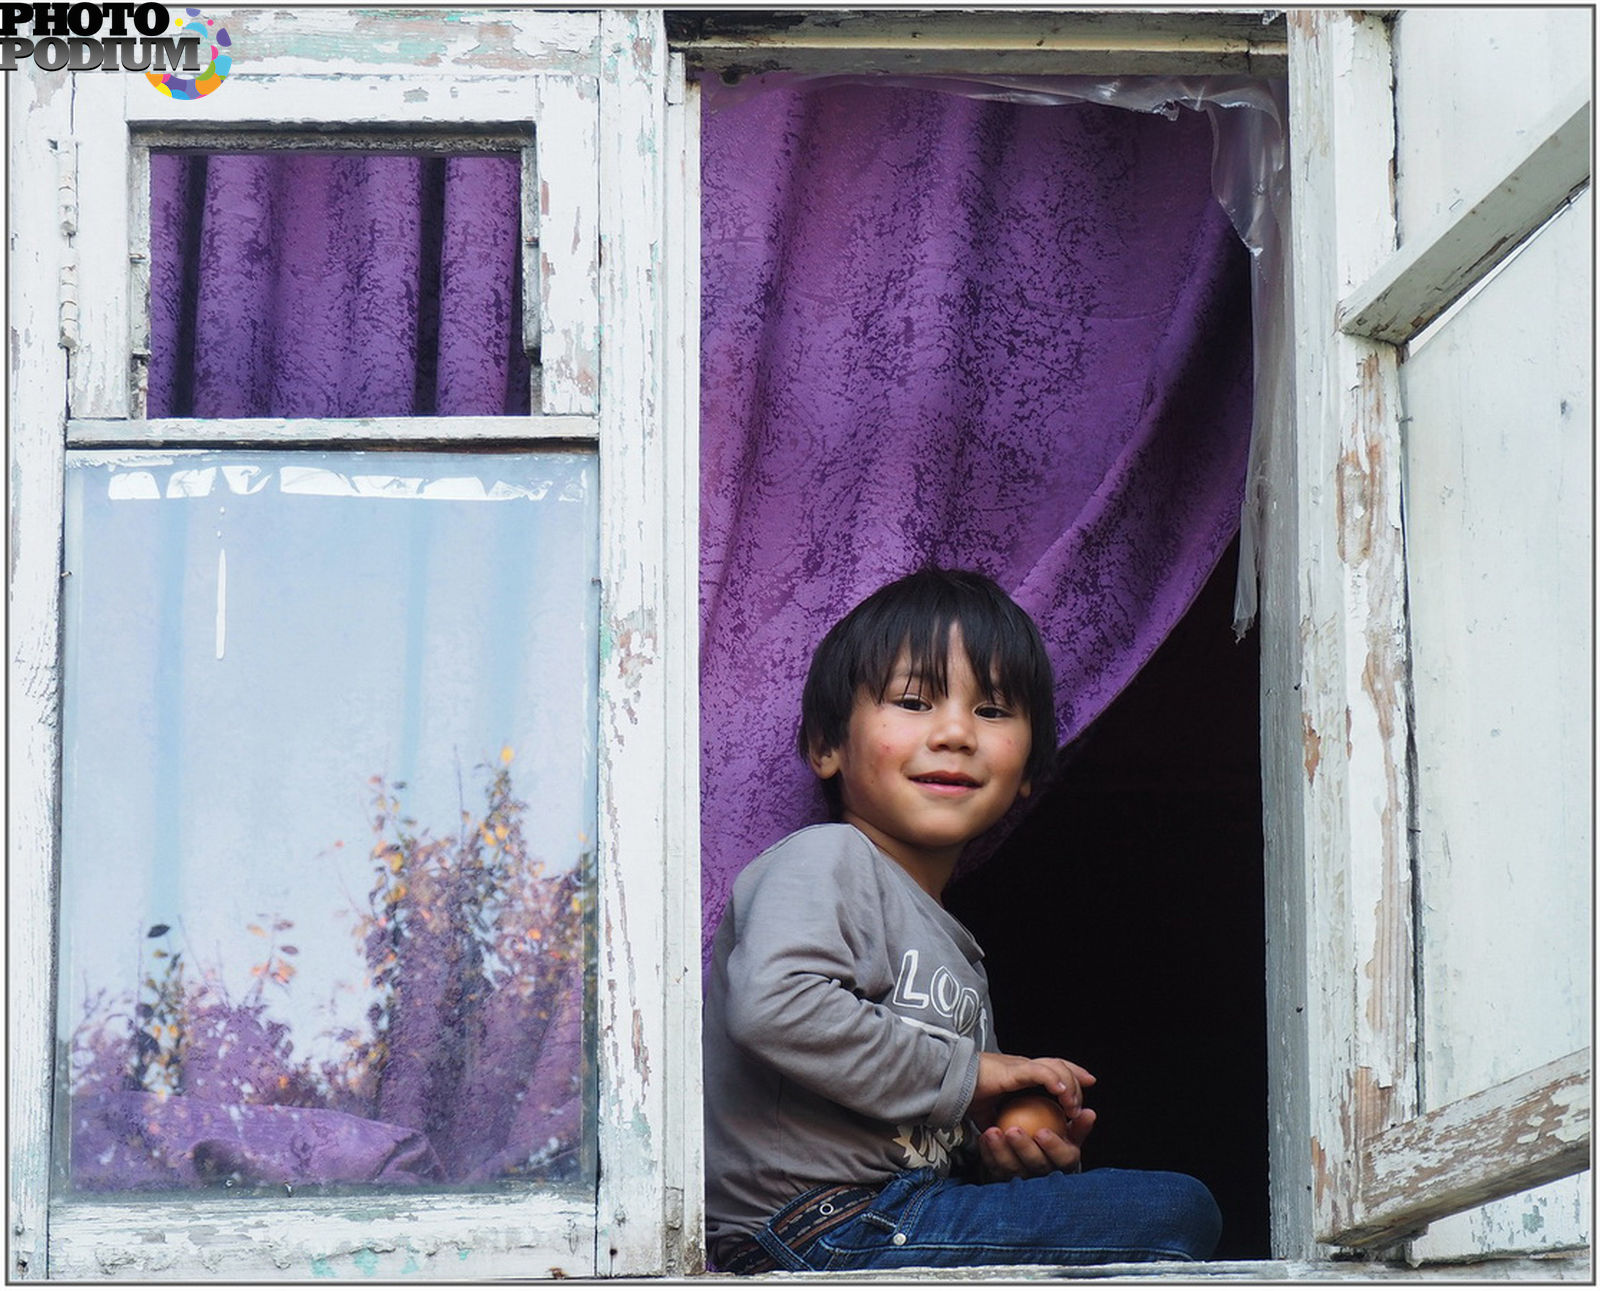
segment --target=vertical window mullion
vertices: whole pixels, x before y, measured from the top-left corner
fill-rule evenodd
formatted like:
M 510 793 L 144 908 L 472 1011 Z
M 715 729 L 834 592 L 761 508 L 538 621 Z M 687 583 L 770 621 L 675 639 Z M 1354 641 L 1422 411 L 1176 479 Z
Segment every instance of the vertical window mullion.
M 530 412 L 538 416 L 544 409 L 544 381 L 541 349 L 544 300 L 542 284 L 538 151 L 536 146 L 528 145 L 521 149 L 521 171 L 520 290 L 522 302 L 522 345 L 529 362 Z
M 130 365 L 128 376 L 130 387 L 130 417 L 141 418 L 147 414 L 149 369 L 151 351 L 151 234 L 150 149 L 145 142 L 136 138 L 130 141 L 129 184 L 127 207 L 129 214 L 129 264 L 128 271 L 130 311 Z

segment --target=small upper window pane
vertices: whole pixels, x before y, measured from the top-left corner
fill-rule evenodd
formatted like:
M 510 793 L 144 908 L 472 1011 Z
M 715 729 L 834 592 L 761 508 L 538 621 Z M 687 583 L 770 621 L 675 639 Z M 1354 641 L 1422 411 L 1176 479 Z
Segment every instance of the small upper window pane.
M 523 346 L 520 224 L 522 161 L 516 152 L 458 156 L 299 151 L 222 154 L 155 152 L 151 156 L 151 349 L 147 413 L 152 417 L 281 418 L 527 414 L 531 364 Z
M 595 831 L 597 468 L 592 454 L 212 453 L 72 458 L 67 486 L 61 917 L 60 1178 L 78 1191 L 355 1185 L 420 1187 L 593 1179 L 589 911 Z

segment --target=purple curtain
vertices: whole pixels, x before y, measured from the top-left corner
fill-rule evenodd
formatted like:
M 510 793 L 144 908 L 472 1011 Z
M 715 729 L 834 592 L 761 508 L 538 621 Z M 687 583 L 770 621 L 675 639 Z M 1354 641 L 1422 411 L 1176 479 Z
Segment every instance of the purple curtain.
M 519 225 L 520 159 L 513 155 L 431 157 L 348 154 L 152 155 L 152 342 L 148 406 L 151 417 L 350 417 L 524 414 L 529 410 L 529 366 L 522 349 Z
M 911 89 L 850 85 L 762 91 L 706 112 L 703 128 L 701 526 L 703 911 L 706 949 L 737 871 L 791 829 L 826 817 L 819 790 L 793 748 L 801 682 L 814 644 L 837 617 L 876 587 L 927 562 L 977 568 L 996 578 L 1037 618 L 1054 656 L 1061 741 L 1078 735 L 1132 678 L 1193 600 L 1237 529 L 1250 430 L 1251 358 L 1248 256 L 1211 191 L 1212 132 L 1205 117 L 1185 111 L 1174 120 L 1095 104 L 1024 106 Z

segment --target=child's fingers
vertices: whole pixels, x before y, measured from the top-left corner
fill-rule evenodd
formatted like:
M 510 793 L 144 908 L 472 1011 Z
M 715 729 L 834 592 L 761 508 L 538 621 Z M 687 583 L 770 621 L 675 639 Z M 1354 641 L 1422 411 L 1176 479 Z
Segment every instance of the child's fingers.
M 1022 1165 L 1024 1173 L 1030 1176 L 1037 1176 L 1049 1173 L 1054 1170 L 1055 1166 L 1037 1139 L 1019 1129 L 1012 1129 L 1005 1132 L 1007 1145 Z M 1039 1131 L 1039 1138 L 1047 1136 L 1060 1142 L 1050 1131 Z
M 1067 1135 L 1059 1136 L 1048 1130 L 1038 1130 L 1032 1138 L 1041 1155 L 1051 1171 L 1068 1171 L 1077 1169 L 1081 1162 L 1081 1140 L 1074 1137 L 1070 1126 Z
M 1076 1064 L 1063 1059 L 1034 1059 L 1034 1065 L 1043 1075 L 1036 1081 L 1051 1094 L 1055 1095 L 1069 1114 L 1076 1113 L 1082 1106 L 1081 1088 L 1095 1083 L 1094 1076 Z
M 1006 1178 L 1029 1177 L 1048 1172 L 1044 1154 L 1029 1136 L 1018 1130 L 1008 1132 L 992 1129 L 982 1137 L 980 1149 L 987 1147 L 986 1162 L 993 1174 Z
M 986 1131 L 979 1139 L 980 1156 L 991 1177 L 1010 1178 L 1043 1176 L 1056 1171 L 1077 1169 L 1081 1154 L 1077 1144 L 1044 1129 L 1031 1136 L 1016 1128 L 1003 1132 L 997 1129 Z
M 1089 1086 L 1096 1083 L 1096 1078 L 1084 1068 L 1069 1060 L 1057 1058 L 1036 1060 L 1050 1065 L 1059 1074 L 1059 1078 L 1065 1083 Z
M 1022 1165 L 1009 1145 L 1002 1131 L 991 1127 L 981 1135 L 978 1142 L 979 1155 L 989 1177 L 1008 1179 L 1024 1173 Z
M 1029 1058 L 1013 1055 L 985 1052 L 980 1057 L 978 1079 L 973 1101 L 982 1109 L 998 1097 L 1029 1088 L 1041 1088 L 1057 1099 L 1070 1117 L 1082 1108 L 1081 1088 L 1095 1083 L 1095 1077 L 1080 1065 L 1061 1058 Z

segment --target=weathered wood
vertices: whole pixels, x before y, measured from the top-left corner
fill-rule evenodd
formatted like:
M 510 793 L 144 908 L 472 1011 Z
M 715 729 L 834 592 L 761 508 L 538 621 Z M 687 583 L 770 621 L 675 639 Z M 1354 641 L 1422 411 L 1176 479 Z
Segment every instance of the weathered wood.
M 79 286 L 78 342 L 69 357 L 71 413 L 83 417 L 124 417 L 129 415 L 130 377 L 127 354 L 131 336 L 129 236 L 130 156 L 122 106 L 132 77 L 95 72 L 73 74 L 73 127 L 77 153 L 76 184 L 79 229 L 71 244 Z
M 1294 318 L 1291 294 L 1288 174 L 1285 170 L 1270 192 L 1275 223 L 1262 230 L 1263 245 L 1253 264 L 1255 358 L 1253 426 L 1246 489 L 1257 518 L 1254 560 L 1242 533 L 1241 581 L 1258 570 L 1256 625 L 1258 633 L 1267 1014 L 1268 1202 L 1272 1252 L 1289 1258 L 1314 1255 L 1309 1182 L 1313 1174 L 1307 1130 L 1311 1118 L 1307 1027 L 1306 820 L 1302 802 L 1307 753 L 1302 732 L 1300 613 L 1299 480 L 1294 418 Z
M 1483 6 L 1408 6 L 1395 11 L 1390 24 L 1396 84 L 1398 218 L 1402 244 L 1490 187 L 1503 174 L 1503 163 L 1530 140 L 1529 129 L 1558 110 L 1579 85 L 1592 85 L 1594 74 L 1595 9 L 1586 5 Z
M 1587 1249 L 1540 1257 L 1506 1257 L 1418 1266 L 1399 1261 L 1313 1261 L 1291 1260 L 1126 1263 L 1083 1266 L 1014 1265 L 922 1270 L 861 1270 L 833 1273 L 769 1273 L 763 1279 L 778 1284 L 829 1284 L 924 1283 L 930 1285 L 977 1283 L 1049 1283 L 1069 1281 L 1114 1281 L 1118 1283 L 1176 1283 L 1182 1285 L 1214 1283 L 1325 1283 L 1436 1282 L 1448 1285 L 1467 1282 L 1593 1282 L 1592 1260 Z M 713 1274 L 706 1279 L 728 1286 L 743 1285 L 743 1280 L 727 1274 Z
M 227 1283 L 412 1278 L 426 1281 L 580 1277 L 592 1274 L 593 1202 L 585 1188 L 493 1195 L 381 1195 L 305 1199 L 280 1197 L 268 1203 L 167 1194 L 153 1207 L 148 1198 L 57 1204 L 52 1214 L 51 1274 L 54 1279 L 219 1280 Z
M 598 420 L 584 416 L 544 416 L 418 417 L 299 419 L 248 418 L 232 419 L 169 418 L 125 421 L 74 419 L 67 424 L 67 442 L 72 448 L 163 447 L 237 447 L 268 448 L 358 446 L 447 447 L 454 444 L 594 443 L 598 437 Z
M 596 71 L 598 24 L 595 12 L 524 9 L 295 7 L 227 10 L 225 22 L 238 57 L 227 87 L 234 89 L 234 80 L 310 73 L 333 75 L 389 70 L 414 82 L 468 68 L 518 73 Z M 193 112 L 223 95 L 217 94 L 185 105 Z
M 878 73 L 973 75 L 1283 75 L 1287 64 L 1282 16 L 1260 9 L 1238 11 L 1132 10 L 1023 11 L 769 11 L 754 15 L 712 10 L 673 10 L 669 29 L 673 47 L 684 51 L 691 65 L 729 78 L 778 69 L 819 74 Z
M 540 249 L 542 223 L 540 218 L 538 148 L 531 143 L 520 150 L 519 234 L 520 244 L 522 350 L 529 362 L 530 411 L 537 415 L 545 411 L 544 380 L 541 353 L 545 291 Z
M 1585 1048 L 1490 1089 L 1416 1117 L 1381 1134 L 1363 1147 L 1363 1191 L 1351 1225 L 1327 1238 L 1342 1245 L 1369 1245 L 1414 1230 L 1434 1220 L 1511 1192 L 1533 1187 L 1588 1167 L 1590 1155 L 1592 1052 Z M 1493 1176 L 1485 1176 L 1484 1161 L 1495 1162 Z
M 330 132 L 325 123 L 295 127 L 280 123 L 242 122 L 186 126 L 175 123 L 138 127 L 135 136 L 138 148 L 174 152 L 343 152 L 463 155 L 519 152 L 532 141 L 531 124 L 481 124 L 464 120 L 439 126 L 402 121 Z
M 664 480 L 667 510 L 665 663 L 668 713 L 666 897 L 668 991 L 664 1077 L 669 1118 L 664 1139 L 669 1206 L 666 1221 L 666 1272 L 670 1277 L 704 1273 L 704 1143 L 701 1062 L 701 904 L 699 750 L 699 453 L 698 442 L 700 302 L 700 93 L 698 83 L 688 83 L 681 54 L 668 58 L 665 128 L 664 433 L 669 471 Z
M 450 73 L 428 76 L 350 71 L 298 74 L 281 78 L 241 70 L 231 75 L 220 90 L 199 100 L 174 100 L 157 93 L 144 93 L 127 99 L 127 120 L 134 129 L 178 129 L 197 134 L 207 127 L 269 127 L 280 130 L 316 131 L 335 121 L 356 131 L 424 128 L 437 134 L 454 125 L 468 131 L 475 126 L 524 122 L 532 119 L 532 76 L 521 73 L 487 72 L 476 74 L 452 66 Z
M 1292 157 L 1298 480 L 1297 506 L 1303 762 L 1300 784 L 1307 866 L 1308 1051 L 1313 1199 L 1318 1234 L 1343 1231 L 1361 1187 L 1359 1145 L 1414 1113 L 1416 1091 L 1411 924 L 1406 619 L 1400 496 L 1400 446 L 1397 360 L 1393 347 L 1340 334 L 1334 325 L 1337 301 L 1346 284 L 1366 278 L 1396 245 L 1391 167 L 1394 145 L 1389 49 L 1383 21 L 1357 13 L 1317 10 L 1290 14 Z
M 7 658 L 7 1038 L 9 1183 L 6 1224 L 8 1280 L 46 1277 L 56 955 L 54 943 L 59 791 L 59 633 L 67 357 L 59 342 L 59 281 L 66 245 L 56 184 L 12 182 L 9 191 L 9 500 Z M 30 64 L 7 75 L 10 176 L 56 176 L 58 154 L 71 146 L 71 85 L 68 77 L 38 71 Z
M 1407 559 L 1418 573 L 1410 588 L 1415 740 L 1416 882 L 1424 933 L 1419 939 L 1419 1026 L 1424 1042 L 1422 1106 L 1441 1107 L 1589 1042 L 1593 1025 L 1593 641 L 1594 501 L 1592 193 L 1587 190 L 1528 241 L 1518 255 L 1410 347 L 1404 367 Z M 1413 1250 L 1430 1258 L 1566 1246 L 1591 1235 L 1592 1180 L 1585 1177 L 1539 1186 L 1431 1226 Z M 1495 1159 L 1476 1157 L 1487 1173 Z
M 1339 325 L 1344 332 L 1403 344 L 1415 336 L 1513 252 L 1590 180 L 1591 106 L 1586 88 L 1529 133 L 1531 143 L 1503 165 L 1501 177 L 1455 213 L 1404 242 L 1396 253 L 1339 305 Z
M 1593 713 L 1585 701 L 1593 686 L 1593 190 L 1586 188 L 1408 345 L 1404 365 L 1406 514 L 1416 751 L 1414 783 L 1422 1107 L 1440 1108 L 1589 1042 L 1592 1030 Z M 1469 208 L 1592 93 L 1594 11 L 1586 7 L 1403 9 L 1392 24 L 1401 251 Z M 1539 1185 L 1432 1223 L 1408 1245 L 1412 1258 L 1437 1261 L 1490 1252 L 1560 1249 L 1592 1237 L 1593 1181 L 1586 1174 Z M 1487 1179 L 1505 1162 L 1468 1152 Z
M 608 10 L 601 15 L 600 160 L 601 297 L 606 311 L 600 338 L 601 550 L 599 712 L 599 1146 L 597 1273 L 609 1276 L 659 1276 L 666 1266 L 661 1219 L 667 1209 L 664 1128 L 667 1123 L 664 1050 L 667 985 L 664 884 L 670 820 L 667 805 L 667 563 L 664 550 L 669 531 L 662 481 L 669 470 L 664 441 L 662 303 L 663 149 L 666 49 L 660 11 Z
M 1420 1222 L 1516 1189 L 1580 1160 L 1572 1149 L 1542 1151 L 1539 1165 L 1521 1164 L 1514 1153 L 1478 1150 L 1461 1108 L 1417 1119 L 1415 975 L 1411 929 L 1416 790 L 1405 740 L 1411 682 L 1399 484 L 1403 470 L 1394 348 L 1368 338 L 1328 333 L 1340 296 L 1382 269 L 1393 235 L 1392 104 L 1387 43 L 1369 16 L 1318 12 L 1290 15 L 1295 134 L 1296 320 L 1304 351 L 1297 367 L 1302 454 L 1301 557 L 1308 607 L 1321 598 L 1331 614 L 1308 623 L 1305 736 L 1309 811 L 1310 919 L 1322 946 L 1312 941 L 1311 1059 L 1318 1239 L 1332 1245 L 1393 1243 Z M 1430 1160 L 1451 1164 L 1431 1181 L 1412 1175 L 1410 1196 L 1396 1201 L 1397 1172 L 1426 1142 Z M 1471 1114 L 1509 1118 L 1534 1112 L 1498 1086 L 1477 1094 Z M 1411 567 L 1414 597 L 1427 595 L 1428 566 Z M 1450 1052 L 1449 1029 L 1428 1035 L 1431 1051 Z M 1457 436 L 1504 432 L 1463 424 L 1450 428 Z M 1332 480 L 1327 500 L 1318 497 L 1318 479 Z M 1331 504 L 1333 521 L 1316 518 Z
M 150 158 L 149 149 L 130 140 L 127 189 L 128 241 L 126 250 L 128 261 L 128 368 L 124 375 L 127 387 L 127 410 L 129 418 L 144 418 L 148 410 L 148 385 L 151 350 L 151 299 Z
M 533 249 L 537 270 L 528 285 L 530 310 L 540 319 L 541 386 L 538 406 L 550 414 L 594 414 L 600 398 L 599 355 L 600 301 L 598 198 L 600 183 L 598 90 L 595 79 L 551 76 L 540 80 L 539 128 L 536 138 L 538 186 L 532 197 L 537 206 L 539 242 Z

